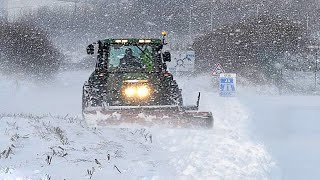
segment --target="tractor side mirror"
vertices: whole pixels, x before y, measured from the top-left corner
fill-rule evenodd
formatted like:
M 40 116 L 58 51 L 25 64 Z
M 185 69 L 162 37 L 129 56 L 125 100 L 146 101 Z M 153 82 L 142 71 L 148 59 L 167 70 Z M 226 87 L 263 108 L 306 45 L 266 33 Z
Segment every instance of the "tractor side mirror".
M 155 50 L 158 51 L 159 51 L 163 48 L 163 44 L 161 44 L 156 46 L 155 45 Z
M 87 53 L 89 55 L 93 55 L 94 53 L 94 46 L 95 45 L 92 44 L 88 45 L 87 49 L 86 47 Z
M 163 55 L 163 61 L 166 62 L 171 62 L 171 56 L 170 52 L 166 51 L 165 51 Z

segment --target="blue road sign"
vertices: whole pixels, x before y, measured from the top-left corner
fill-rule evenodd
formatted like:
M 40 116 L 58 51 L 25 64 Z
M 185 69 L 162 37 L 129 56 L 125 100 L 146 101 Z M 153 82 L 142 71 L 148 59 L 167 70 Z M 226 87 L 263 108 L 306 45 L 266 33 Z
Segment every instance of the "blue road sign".
M 234 74 L 230 74 L 224 73 L 220 75 L 219 90 L 219 92 L 220 96 L 224 96 L 226 97 L 231 96 L 235 96 L 236 92 L 236 75 Z

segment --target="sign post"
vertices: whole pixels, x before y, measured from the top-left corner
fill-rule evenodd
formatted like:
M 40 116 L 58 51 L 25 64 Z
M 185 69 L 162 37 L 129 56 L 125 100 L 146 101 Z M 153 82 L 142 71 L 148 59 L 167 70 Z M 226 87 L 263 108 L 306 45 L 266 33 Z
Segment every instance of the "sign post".
M 219 92 L 220 96 L 227 97 L 231 97 L 236 95 L 236 74 L 234 73 L 222 73 L 220 74 L 219 85 Z
M 317 87 L 317 77 L 318 65 L 318 61 L 317 57 L 318 59 L 317 55 L 318 57 L 318 52 L 320 48 L 320 46 L 308 46 L 308 47 L 311 51 L 316 50 L 315 55 L 315 61 L 314 76 L 314 87 L 316 91 Z

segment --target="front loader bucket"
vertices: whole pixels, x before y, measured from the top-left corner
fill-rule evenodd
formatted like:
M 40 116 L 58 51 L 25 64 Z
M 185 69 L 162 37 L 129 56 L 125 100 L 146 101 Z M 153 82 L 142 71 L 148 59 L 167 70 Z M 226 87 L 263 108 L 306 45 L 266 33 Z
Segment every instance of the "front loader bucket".
M 180 108 L 176 106 L 150 106 L 142 107 L 118 106 L 120 107 L 98 108 L 88 108 L 83 111 L 84 118 L 89 126 L 118 126 L 131 124 L 135 124 L 145 126 L 157 126 L 173 128 L 213 128 L 213 118 L 211 112 L 201 112 L 189 110 L 185 110 Z

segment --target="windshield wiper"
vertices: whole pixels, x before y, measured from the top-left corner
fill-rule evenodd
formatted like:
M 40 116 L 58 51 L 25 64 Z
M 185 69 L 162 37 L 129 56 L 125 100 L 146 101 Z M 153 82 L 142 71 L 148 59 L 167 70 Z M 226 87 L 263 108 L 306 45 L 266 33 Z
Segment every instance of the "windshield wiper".
M 135 45 L 141 52 L 144 56 L 145 54 L 147 58 L 152 61 L 151 57 L 147 54 L 143 51 L 145 50 L 143 50 L 137 45 Z

